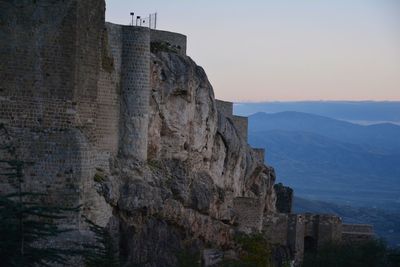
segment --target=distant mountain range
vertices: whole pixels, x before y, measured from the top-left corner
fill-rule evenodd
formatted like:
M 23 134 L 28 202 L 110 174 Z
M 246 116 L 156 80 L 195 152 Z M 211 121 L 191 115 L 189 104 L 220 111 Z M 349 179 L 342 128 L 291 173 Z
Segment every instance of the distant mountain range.
M 380 207 L 393 210 L 400 210 L 400 126 L 386 123 L 368 126 L 363 126 L 322 116 L 298 112 L 281 112 L 276 114 L 257 113 L 249 117 L 249 142 L 252 146 L 266 148 L 266 161 L 276 168 L 278 180 L 283 182 L 294 188 L 297 195 L 313 199 L 361 206 Z
M 234 112 L 238 115 L 248 116 L 257 112 L 276 113 L 286 111 L 293 111 L 309 113 L 347 121 L 356 122 L 362 124 L 371 124 L 381 122 L 391 122 L 400 124 L 400 101 L 301 101 L 299 102 L 270 102 L 248 103 L 236 103 L 234 106 Z

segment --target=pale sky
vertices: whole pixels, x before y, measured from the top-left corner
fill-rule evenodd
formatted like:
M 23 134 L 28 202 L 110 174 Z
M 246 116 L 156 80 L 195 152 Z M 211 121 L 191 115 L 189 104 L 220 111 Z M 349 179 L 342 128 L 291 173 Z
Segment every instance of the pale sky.
M 178 32 L 188 36 L 188 55 L 204 68 L 213 87 L 217 98 L 231 101 L 344 100 L 400 100 L 400 0 L 206 0 L 145 0 L 141 1 L 119 0 L 107 0 L 106 20 L 120 24 L 129 24 L 131 11 L 143 17 L 154 12 L 158 13 L 158 29 Z

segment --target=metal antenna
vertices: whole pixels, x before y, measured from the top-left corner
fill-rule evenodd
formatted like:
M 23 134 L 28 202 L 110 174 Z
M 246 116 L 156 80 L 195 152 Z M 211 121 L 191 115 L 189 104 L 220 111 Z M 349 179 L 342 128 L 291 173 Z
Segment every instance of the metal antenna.
M 134 16 L 134 12 L 130 12 L 130 14 L 132 18 L 131 22 L 131 26 L 135 25 L 133 24 Z

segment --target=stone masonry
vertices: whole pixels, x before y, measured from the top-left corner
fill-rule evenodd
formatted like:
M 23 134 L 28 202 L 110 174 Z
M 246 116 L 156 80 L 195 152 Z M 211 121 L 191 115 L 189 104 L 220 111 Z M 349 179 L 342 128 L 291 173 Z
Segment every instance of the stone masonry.
M 211 242 L 222 248 L 232 246 L 233 230 L 248 233 L 264 233 L 272 243 L 290 248 L 293 258 L 300 263 L 304 251 L 334 240 L 360 240 L 373 236 L 370 226 L 343 226 L 339 217 L 328 215 L 290 214 L 290 206 L 280 210 L 288 213 L 277 213 L 275 207 L 274 172 L 272 168 L 264 164 L 265 150 L 248 147 L 248 121 L 246 117 L 233 116 L 233 103 L 214 99 L 213 91 L 203 70 L 186 56 L 186 36 L 171 32 L 152 30 L 142 27 L 115 25 L 104 21 L 105 4 L 103 0 L 72 0 L 56 1 L 45 0 L 41 1 L 0 1 L 0 122 L 8 132 L 7 141 L 16 149 L 18 158 L 31 164 L 24 169 L 23 190 L 45 193 L 44 203 L 72 207 L 82 205 L 81 212 L 65 219 L 64 224 L 80 233 L 88 229 L 80 218 L 83 214 L 101 227 L 120 222 L 122 253 L 128 263 L 150 266 L 176 266 L 176 258 L 171 251 L 181 250 L 189 232 L 197 244 Z M 161 51 L 156 55 L 151 53 L 151 43 L 165 43 L 174 48 L 175 53 Z M 10 192 L 16 186 L 0 176 L 0 194 Z M 207 251 L 216 259 L 221 253 Z
M 121 81 L 121 95 L 123 100 L 121 104 L 121 114 L 125 114 L 121 124 L 122 129 L 121 144 L 120 150 L 123 157 L 135 157 L 140 160 L 147 160 L 147 135 L 148 115 L 150 88 L 150 29 L 145 27 L 117 26 L 122 28 L 122 44 Z

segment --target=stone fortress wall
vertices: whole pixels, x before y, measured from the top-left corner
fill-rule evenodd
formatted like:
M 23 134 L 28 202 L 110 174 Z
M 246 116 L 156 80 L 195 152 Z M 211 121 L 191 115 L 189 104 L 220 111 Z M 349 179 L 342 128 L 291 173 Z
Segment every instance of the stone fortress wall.
M 264 208 L 259 200 L 260 199 L 245 197 L 238 197 L 234 199 L 234 210 L 237 216 L 237 220 L 238 230 L 245 233 L 250 234 L 256 232 L 261 232 L 262 227 Z
M 46 201 L 56 205 L 76 206 L 84 203 L 82 212 L 99 225 L 105 225 L 111 215 L 111 207 L 94 191 L 93 178 L 99 167 L 108 168 L 110 158 L 119 154 L 143 161 L 147 159 L 148 110 L 150 89 L 150 54 L 151 42 L 164 42 L 178 48 L 180 54 L 186 54 L 186 37 L 180 34 L 153 30 L 144 27 L 124 26 L 107 23 L 104 30 L 104 2 L 95 0 L 66 0 L 61 3 L 55 2 L 48 5 L 24 4 L 17 11 L 15 6 L 4 2 L 0 2 L 4 24 L 0 24 L 0 81 L 0 122 L 9 126 L 14 143 L 22 160 L 35 163 L 27 168 L 24 190 L 42 192 L 48 195 Z M 341 221 L 335 216 L 282 214 L 264 215 L 264 208 L 259 200 L 248 198 L 236 198 L 233 209 L 237 212 L 239 230 L 271 233 L 266 236 L 275 242 L 287 245 L 299 256 L 305 248 L 305 237 L 315 238 L 317 244 L 338 238 L 339 233 L 349 236 L 354 233 L 372 235 L 368 227 L 356 227 L 344 226 L 345 232 L 341 232 Z M 234 116 L 232 102 L 216 101 L 218 111 L 230 120 L 243 140 L 247 142 L 248 121 L 246 117 Z M 254 154 L 260 161 L 264 161 L 264 149 L 254 149 Z M 39 19 L 20 15 L 37 13 L 42 24 L 34 23 Z M 79 229 L 81 220 L 77 216 L 70 219 Z M 1 193 L 12 185 L 0 184 Z
M 96 149 L 101 139 L 101 125 L 97 112 L 99 108 L 97 100 L 102 97 L 97 90 L 100 73 L 98 68 L 102 43 L 102 30 L 104 23 L 104 2 L 91 0 L 85 1 L 70 1 L 54 2 L 44 5 L 33 2 L 16 5 L 4 1 L 0 3 L 1 15 L 0 36 L 0 81 L 0 121 L 9 128 L 12 145 L 17 148 L 17 153 L 22 161 L 35 163 L 25 167 L 25 183 L 23 183 L 23 190 L 47 193 L 45 201 L 57 205 L 75 206 L 85 203 L 95 204 L 93 208 L 101 208 L 103 203 L 94 199 L 90 189 L 88 177 L 93 177 L 93 170 L 97 160 Z M 78 216 L 69 218 L 73 225 L 79 225 Z M 12 186 L 1 185 L 0 190 L 12 190 Z M 25 14 L 36 14 L 31 16 Z
M 360 224 L 343 224 L 342 227 L 342 239 L 344 242 L 348 242 L 355 243 L 362 242 L 373 239 L 375 235 L 374 232 L 372 225 Z
M 238 132 L 238 133 L 244 140 L 247 144 L 248 138 L 248 119 L 247 117 L 237 116 L 233 115 L 233 102 L 225 101 L 216 99 L 216 105 L 218 112 L 232 122 Z M 265 149 L 261 148 L 253 148 L 253 151 L 255 156 L 258 160 L 259 161 L 264 163 L 265 159 Z
M 123 100 L 121 104 L 121 114 L 125 114 L 121 121 L 121 143 L 120 152 L 123 157 L 132 158 L 136 158 L 140 160 L 147 160 L 147 135 L 149 116 L 150 78 L 150 29 L 145 27 L 123 26 L 116 26 L 122 29 L 122 50 L 121 73 L 121 96 Z
M 248 141 L 248 118 L 243 116 L 238 116 L 234 115 L 232 118 L 233 123 L 238 131 L 240 137 L 247 143 Z
M 233 114 L 233 102 L 230 102 L 216 99 L 216 106 L 219 113 L 220 113 L 227 118 L 232 118 Z
M 266 214 L 263 219 L 262 226 L 262 233 L 270 243 L 288 247 L 295 262 L 300 263 L 303 258 L 304 252 L 317 249 L 328 243 L 337 242 L 347 242 L 351 243 L 364 242 L 370 240 L 375 237 L 372 225 L 343 224 L 341 218 L 335 215 L 329 214 L 317 214 L 307 213 L 303 214 L 281 213 L 274 214 Z
M 108 169 L 109 159 L 120 153 L 125 156 L 143 160 L 147 159 L 147 133 L 150 86 L 150 42 L 165 42 L 179 49 L 181 54 L 186 54 L 186 36 L 171 32 L 152 30 L 144 27 L 124 26 L 107 23 L 104 30 L 104 2 L 95 0 L 82 1 L 67 0 L 60 3 L 56 2 L 43 5 L 32 3 L 25 3 L 17 7 L 9 3 L 0 3 L 2 14 L 1 20 L 8 22 L 0 25 L 0 81 L 0 122 L 8 127 L 13 138 L 12 142 L 18 149 L 18 153 L 23 161 L 35 163 L 26 167 L 26 182 L 23 189 L 46 193 L 48 203 L 76 206 L 86 203 L 81 210 L 86 214 L 90 214 L 95 222 L 101 225 L 106 223 L 111 214 L 111 207 L 94 191 L 93 178 L 98 169 Z M 11 184 L 1 184 L 0 192 L 13 189 Z M 70 220 L 79 227 L 79 214 Z M 38 14 L 35 18 L 23 14 Z M 41 24 L 34 23 L 41 19 Z

